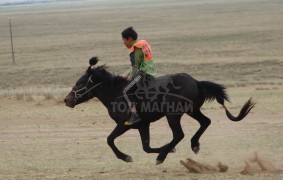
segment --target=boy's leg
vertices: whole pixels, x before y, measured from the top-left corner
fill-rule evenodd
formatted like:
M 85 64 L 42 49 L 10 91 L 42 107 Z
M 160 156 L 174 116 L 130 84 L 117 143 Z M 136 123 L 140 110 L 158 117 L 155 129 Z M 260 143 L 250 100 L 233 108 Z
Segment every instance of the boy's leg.
M 132 103 L 130 100 L 128 95 L 127 94 L 134 86 L 142 80 L 142 74 L 138 73 L 128 85 L 126 85 L 125 89 L 124 87 L 123 93 L 124 97 L 127 102 L 132 114 L 131 115 L 130 119 L 124 123 L 126 124 L 124 125 L 132 125 L 136 123 L 141 121 L 141 119 L 138 114 L 137 112 L 135 103 Z

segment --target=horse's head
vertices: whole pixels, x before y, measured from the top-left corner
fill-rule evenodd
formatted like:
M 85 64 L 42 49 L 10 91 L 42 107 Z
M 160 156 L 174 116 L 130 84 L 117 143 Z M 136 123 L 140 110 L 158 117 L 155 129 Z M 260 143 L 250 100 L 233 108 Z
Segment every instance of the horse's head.
M 64 101 L 65 101 L 66 106 L 73 108 L 77 105 L 86 101 L 94 97 L 96 97 L 96 93 L 95 89 L 104 82 L 100 74 L 98 73 L 101 68 L 103 68 L 103 66 L 92 69 L 92 65 L 93 67 L 98 61 L 98 57 L 94 57 L 89 60 L 89 62 L 90 66 L 88 68 L 85 73 L 76 83 L 69 94 L 66 97 Z

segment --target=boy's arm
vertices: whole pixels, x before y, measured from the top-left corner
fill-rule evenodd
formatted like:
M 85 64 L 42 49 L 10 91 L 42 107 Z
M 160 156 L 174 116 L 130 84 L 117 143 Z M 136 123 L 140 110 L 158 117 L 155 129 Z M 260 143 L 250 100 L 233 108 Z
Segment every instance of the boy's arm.
M 129 79 L 132 79 L 134 77 L 138 70 L 140 70 L 141 63 L 144 61 L 144 57 L 142 49 L 138 48 L 135 48 L 135 49 L 130 55 L 131 64 L 132 66 L 129 73 Z

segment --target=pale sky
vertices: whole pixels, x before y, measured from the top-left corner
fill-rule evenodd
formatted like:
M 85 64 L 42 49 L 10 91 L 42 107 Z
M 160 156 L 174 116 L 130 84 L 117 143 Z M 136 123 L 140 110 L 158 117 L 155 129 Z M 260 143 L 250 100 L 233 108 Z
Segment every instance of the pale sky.
M 30 1 L 34 1 L 32 2 L 39 1 L 43 1 L 41 0 L 0 0 L 0 3 L 6 3 L 13 2 L 17 2 Z
M 18 2 L 27 1 L 25 0 L 0 0 L 0 3 L 4 3 L 13 2 Z
M 22 1 L 24 0 L 0 0 L 0 3 L 13 2 L 17 2 Z

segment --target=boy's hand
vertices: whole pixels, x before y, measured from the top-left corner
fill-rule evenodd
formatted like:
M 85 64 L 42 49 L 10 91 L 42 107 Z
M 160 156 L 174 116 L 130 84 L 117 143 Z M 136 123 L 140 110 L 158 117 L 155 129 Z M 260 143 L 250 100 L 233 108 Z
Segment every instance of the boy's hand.
M 124 79 L 128 81 L 130 80 L 129 76 L 123 76 Z

